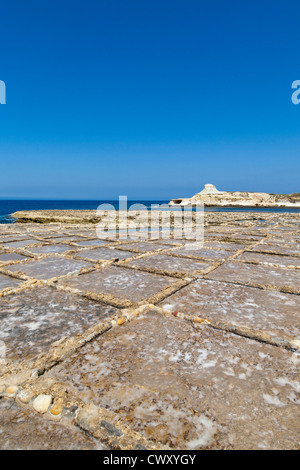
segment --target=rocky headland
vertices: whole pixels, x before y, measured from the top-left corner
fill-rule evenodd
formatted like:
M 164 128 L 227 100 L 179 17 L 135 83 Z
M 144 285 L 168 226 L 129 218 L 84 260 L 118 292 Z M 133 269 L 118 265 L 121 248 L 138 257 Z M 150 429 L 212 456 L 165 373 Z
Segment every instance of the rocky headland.
M 300 208 L 300 193 L 296 193 L 288 195 L 284 194 L 273 194 L 257 192 L 250 192 L 240 191 L 236 192 L 220 191 L 212 184 L 205 184 L 204 189 L 190 198 L 177 198 L 173 199 L 168 203 L 172 206 L 195 206 L 201 204 L 212 207 L 257 207 L 272 208 L 281 207 Z

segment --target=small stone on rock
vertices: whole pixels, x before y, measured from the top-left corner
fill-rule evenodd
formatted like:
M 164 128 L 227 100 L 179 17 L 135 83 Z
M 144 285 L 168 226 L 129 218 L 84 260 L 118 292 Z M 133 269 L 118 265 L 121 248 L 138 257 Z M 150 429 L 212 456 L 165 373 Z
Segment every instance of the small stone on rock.
M 34 399 L 33 403 L 33 407 L 37 412 L 42 414 L 47 412 L 48 409 L 52 401 L 52 397 L 51 395 L 47 395 L 41 394 Z

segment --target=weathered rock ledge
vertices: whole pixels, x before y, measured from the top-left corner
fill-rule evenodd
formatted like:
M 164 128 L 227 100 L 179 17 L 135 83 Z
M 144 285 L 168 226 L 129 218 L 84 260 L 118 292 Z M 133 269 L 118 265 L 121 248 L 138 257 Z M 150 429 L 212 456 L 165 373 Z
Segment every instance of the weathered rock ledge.
M 38 223 L 42 224 L 55 223 L 88 224 L 93 223 L 93 224 L 97 223 L 101 220 L 101 216 L 97 215 L 95 210 L 29 210 L 27 211 L 18 211 L 11 214 L 11 217 L 17 220 L 18 223 Z
M 104 211 L 100 214 L 93 210 L 46 210 L 36 211 L 33 210 L 29 211 L 19 211 L 12 214 L 11 216 L 16 219 L 16 223 L 30 223 L 45 224 L 54 223 L 82 225 L 92 224 L 105 223 L 118 229 L 128 229 L 134 222 L 142 229 L 156 226 L 161 227 L 165 225 L 167 221 L 167 214 L 170 218 L 170 228 L 176 228 L 176 221 L 179 221 L 176 217 L 176 211 L 164 212 L 160 211 L 156 212 L 156 219 L 154 223 L 151 218 L 151 211 L 146 210 L 138 211 L 134 211 L 128 215 L 127 220 L 121 211 Z M 253 210 L 254 211 L 240 212 L 204 212 L 204 225 L 242 225 L 247 226 L 259 223 L 275 224 L 279 222 L 284 225 L 292 225 L 299 223 L 300 213 L 292 213 L 260 212 Z M 196 211 L 191 214 L 192 224 L 196 221 Z

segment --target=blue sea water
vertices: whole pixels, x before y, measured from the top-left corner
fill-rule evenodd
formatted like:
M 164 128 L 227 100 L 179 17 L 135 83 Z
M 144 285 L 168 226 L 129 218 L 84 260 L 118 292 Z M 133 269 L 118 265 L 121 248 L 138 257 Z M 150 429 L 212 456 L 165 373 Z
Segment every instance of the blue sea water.
M 119 200 L 0 200 L 0 224 L 14 223 L 15 219 L 11 217 L 11 214 L 17 211 L 26 210 L 60 210 L 67 209 L 71 210 L 82 209 L 96 210 L 100 204 L 112 204 L 117 210 L 119 206 Z M 300 209 L 290 208 L 276 208 L 272 209 L 268 208 L 229 208 L 209 207 L 204 209 L 205 211 L 226 212 L 230 211 L 239 212 L 252 211 L 254 210 L 260 212 L 277 212 L 281 213 L 288 212 L 300 213 Z M 151 209 L 152 204 L 159 205 L 164 204 L 168 204 L 168 201 L 164 200 L 155 201 L 153 200 L 127 200 L 127 207 L 129 208 L 134 204 L 142 204 L 148 208 L 146 209 Z

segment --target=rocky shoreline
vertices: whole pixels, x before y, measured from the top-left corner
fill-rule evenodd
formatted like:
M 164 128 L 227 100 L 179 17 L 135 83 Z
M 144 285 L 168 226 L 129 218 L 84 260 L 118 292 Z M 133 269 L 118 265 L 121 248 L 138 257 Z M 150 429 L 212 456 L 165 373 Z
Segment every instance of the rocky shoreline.
M 97 224 L 105 219 L 109 223 L 116 219 L 116 229 L 122 229 L 127 228 L 134 220 L 138 221 L 141 228 L 148 228 L 151 222 L 151 212 L 146 210 L 136 211 L 132 211 L 125 220 L 123 212 L 117 211 L 104 211 L 100 214 L 93 210 L 42 210 L 38 211 L 32 210 L 28 211 L 19 211 L 10 215 L 15 218 L 17 223 L 26 223 L 49 224 L 53 223 L 74 224 Z M 286 212 L 287 213 L 267 212 L 261 212 L 253 210 L 254 211 L 240 212 L 204 212 L 204 225 L 211 225 L 234 224 L 240 225 L 244 224 L 249 225 L 253 225 L 257 223 L 264 223 L 273 224 L 278 222 L 282 223 L 293 224 L 300 221 L 300 213 Z M 173 229 L 176 225 L 176 216 L 177 212 L 170 210 L 169 214 L 170 218 L 170 224 Z M 166 219 L 166 211 L 156 211 L 155 214 L 159 222 Z M 196 220 L 196 213 L 191 213 L 192 220 Z

